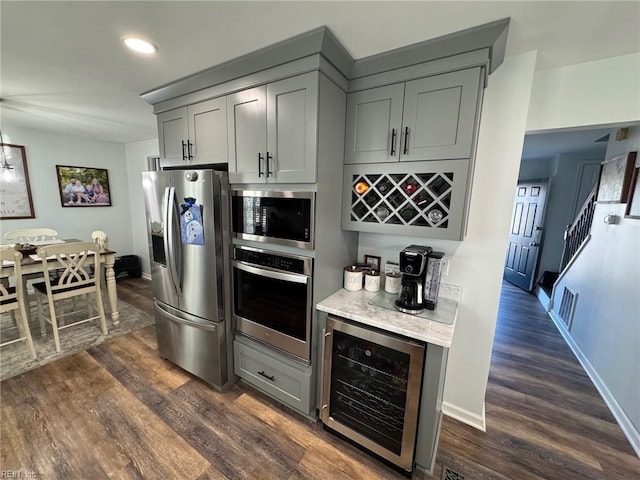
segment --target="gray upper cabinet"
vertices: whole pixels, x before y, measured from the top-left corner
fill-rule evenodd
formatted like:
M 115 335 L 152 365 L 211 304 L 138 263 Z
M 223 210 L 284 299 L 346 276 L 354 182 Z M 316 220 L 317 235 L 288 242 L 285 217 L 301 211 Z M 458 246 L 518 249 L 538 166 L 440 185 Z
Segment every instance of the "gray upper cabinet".
M 229 160 L 229 176 L 231 183 L 314 183 L 316 179 L 316 158 L 318 103 L 318 72 L 311 72 L 229 95 L 227 101 Z
M 266 85 L 234 93 L 227 96 L 228 135 L 229 155 L 229 177 L 231 183 L 254 183 L 265 182 L 266 178 L 265 158 L 266 152 Z
M 157 117 L 160 153 L 161 162 L 162 166 L 181 166 L 220 163 L 227 163 L 227 131 L 226 98 L 220 97 L 161 113 Z
M 185 150 L 184 143 L 188 136 L 187 107 L 183 107 L 162 113 L 157 115 L 160 157 L 162 166 L 170 166 L 185 163 Z
M 472 154 L 481 82 L 481 67 L 476 67 L 352 93 L 348 95 L 345 163 L 349 164 L 470 158 Z

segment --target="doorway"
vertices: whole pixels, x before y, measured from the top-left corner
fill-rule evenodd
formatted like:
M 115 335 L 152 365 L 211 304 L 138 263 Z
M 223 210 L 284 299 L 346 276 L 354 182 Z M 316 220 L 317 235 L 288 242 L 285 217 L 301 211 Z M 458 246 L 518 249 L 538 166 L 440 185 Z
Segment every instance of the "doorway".
M 548 187 L 548 179 L 521 181 L 517 184 L 513 208 L 509 242 L 504 268 L 503 278 L 509 282 L 529 292 L 533 290 L 534 281 L 537 270 L 539 256 L 542 240 L 544 213 Z

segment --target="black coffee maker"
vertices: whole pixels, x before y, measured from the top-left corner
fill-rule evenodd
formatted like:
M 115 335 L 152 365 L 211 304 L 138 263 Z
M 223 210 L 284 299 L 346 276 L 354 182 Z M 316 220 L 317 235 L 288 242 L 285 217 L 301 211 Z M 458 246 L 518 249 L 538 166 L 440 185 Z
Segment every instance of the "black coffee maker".
M 417 315 L 424 311 L 425 306 L 424 301 L 424 291 L 427 262 L 428 257 L 433 248 L 426 246 L 414 245 L 410 245 L 400 252 L 401 290 L 398 299 L 395 300 L 395 305 L 398 310 L 405 313 Z

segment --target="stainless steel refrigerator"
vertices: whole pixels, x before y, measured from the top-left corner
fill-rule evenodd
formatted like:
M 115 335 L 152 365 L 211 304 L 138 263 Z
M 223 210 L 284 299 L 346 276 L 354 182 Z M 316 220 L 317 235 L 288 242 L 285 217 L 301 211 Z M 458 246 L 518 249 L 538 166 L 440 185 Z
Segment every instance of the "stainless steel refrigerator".
M 234 381 L 231 341 L 230 298 L 230 276 L 229 187 L 227 173 L 213 170 L 168 170 L 143 173 L 143 186 L 146 210 L 158 349 L 161 356 L 200 378 L 217 389 L 223 390 Z

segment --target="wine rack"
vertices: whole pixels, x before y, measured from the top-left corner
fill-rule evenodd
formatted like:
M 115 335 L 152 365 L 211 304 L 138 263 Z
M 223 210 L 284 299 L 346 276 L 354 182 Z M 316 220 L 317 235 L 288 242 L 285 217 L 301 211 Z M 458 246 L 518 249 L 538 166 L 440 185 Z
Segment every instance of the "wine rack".
M 432 238 L 461 239 L 467 186 L 467 179 L 469 160 L 459 160 L 416 162 L 400 162 L 387 164 L 345 165 L 343 201 L 343 229 L 365 231 L 376 233 L 392 233 L 426 235 Z
M 376 332 L 332 318 L 328 318 L 325 351 L 323 402 L 322 421 L 330 427 L 407 470 L 411 469 L 413 459 L 424 354 L 424 346 L 389 335 Z

